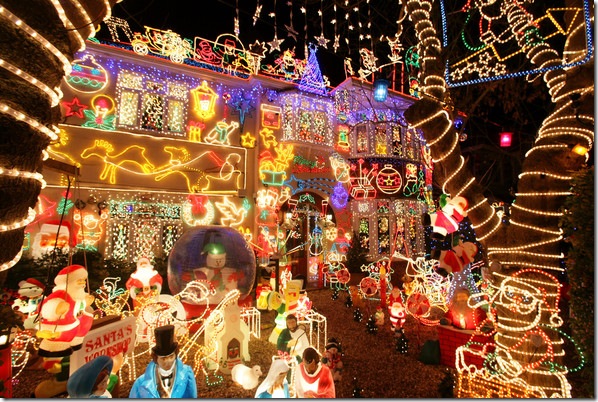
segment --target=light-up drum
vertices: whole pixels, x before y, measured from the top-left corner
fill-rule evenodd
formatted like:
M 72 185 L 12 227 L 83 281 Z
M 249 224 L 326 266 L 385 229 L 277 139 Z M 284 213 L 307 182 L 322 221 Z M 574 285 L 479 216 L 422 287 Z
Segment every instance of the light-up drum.
M 238 231 L 229 227 L 211 226 L 198 226 L 188 230 L 177 240 L 171 251 L 168 262 L 168 282 L 172 295 L 181 293 L 181 300 L 187 312 L 187 319 L 200 316 L 207 306 L 214 308 L 230 290 L 239 289 L 239 305 L 249 305 L 251 301 L 250 293 L 254 284 L 256 272 L 256 264 L 254 252 L 245 239 Z M 210 290 L 206 292 L 193 290 L 202 288 Z

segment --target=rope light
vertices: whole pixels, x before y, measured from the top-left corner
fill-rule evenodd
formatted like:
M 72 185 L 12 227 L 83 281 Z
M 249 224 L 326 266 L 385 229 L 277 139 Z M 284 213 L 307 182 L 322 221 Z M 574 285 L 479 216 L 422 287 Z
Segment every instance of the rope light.
M 488 200 L 485 196 L 481 201 L 474 205 L 475 206 L 470 207 L 467 209 L 468 213 L 479 207 L 483 205 L 485 205 Z
M 530 197 L 539 196 L 568 196 L 574 194 L 571 192 L 528 192 L 526 193 L 517 193 L 514 195 L 519 196 L 525 197 L 532 196 Z
M 0 59 L 0 67 L 2 67 L 30 83 L 35 86 L 46 94 L 50 98 L 52 107 L 58 105 L 59 100 L 62 94 L 59 89 L 52 90 L 52 89 L 42 82 L 41 82 L 26 72 L 13 65 L 7 61 Z
M 22 112 L 16 110 L 4 103 L 0 101 L 0 111 L 6 114 L 11 116 L 17 120 L 25 122 L 33 128 L 45 135 L 52 140 L 58 139 L 57 134 L 36 120 L 28 116 Z
M 5 8 L 0 5 L 0 15 L 9 20 L 15 27 L 24 31 L 31 37 L 59 59 L 62 64 L 65 75 L 69 75 L 72 70 L 71 64 L 66 56 L 51 43 L 36 31 L 31 28 L 25 23 Z
M 481 242 L 487 238 L 498 230 L 501 224 L 500 218 L 496 224 L 486 235 L 478 237 L 476 237 L 477 240 Z
M 447 177 L 442 186 L 442 189 L 443 193 L 448 194 L 449 192 L 446 188 L 446 184 L 450 181 L 455 177 L 457 176 L 457 175 L 463 167 L 464 166 L 465 160 L 461 154 L 459 160 L 460 164 L 458 168 L 452 174 Z
M 543 171 L 529 171 L 527 172 L 523 172 L 518 175 L 519 180 L 520 179 L 525 176 L 530 175 L 537 175 L 550 177 L 555 179 L 567 181 L 572 180 L 573 176 L 565 176 Z
M 510 224 L 514 225 L 541 232 L 550 234 L 561 235 L 563 232 L 561 228 L 557 231 L 555 231 L 543 228 L 536 226 L 524 224 L 518 222 L 512 218 L 510 218 L 509 223 L 510 221 Z
M 548 212 L 527 208 L 523 207 L 515 203 L 514 202 L 511 206 L 517 209 L 518 209 L 538 215 L 550 216 L 559 217 L 564 215 L 563 213 L 559 212 Z
M 14 169 L 5 169 L 0 166 L 0 175 L 5 175 L 14 177 L 18 177 L 28 179 L 34 179 L 40 182 L 42 189 L 46 187 L 46 182 L 43 178 L 42 174 L 35 172 L 21 171 Z
M 15 257 L 11 260 L 0 265 L 0 272 L 4 271 L 12 267 L 21 259 L 23 252 L 23 248 L 21 248 Z

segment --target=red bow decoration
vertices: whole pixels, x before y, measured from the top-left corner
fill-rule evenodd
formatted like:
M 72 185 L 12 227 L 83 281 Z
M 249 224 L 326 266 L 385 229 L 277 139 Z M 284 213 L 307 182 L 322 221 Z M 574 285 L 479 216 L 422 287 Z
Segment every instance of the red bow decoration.
M 288 352 L 277 351 L 278 355 L 279 358 L 284 360 L 288 362 L 290 362 L 293 358 L 294 357 L 290 356 Z
M 188 199 L 191 203 L 192 207 L 192 213 L 195 215 L 202 215 L 206 213 L 206 209 L 205 204 L 208 200 L 208 197 L 204 195 L 190 195 L 189 194 Z

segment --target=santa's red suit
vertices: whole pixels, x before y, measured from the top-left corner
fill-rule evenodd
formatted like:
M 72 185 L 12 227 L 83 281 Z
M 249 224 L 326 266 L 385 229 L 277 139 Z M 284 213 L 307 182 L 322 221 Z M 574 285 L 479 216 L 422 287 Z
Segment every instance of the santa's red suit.
M 305 369 L 303 362 L 298 367 L 297 373 L 295 379 L 295 390 L 298 398 L 306 398 L 310 397 L 321 398 L 335 398 L 335 386 L 331 370 L 325 365 L 318 363 L 318 367 L 313 375 L 308 374 Z
M 146 257 L 140 257 L 137 263 L 137 270 L 130 276 L 125 285 L 129 292 L 130 296 L 133 301 L 133 306 L 136 308 L 140 307 L 149 301 L 150 299 L 157 298 L 161 291 L 163 279 L 159 273 L 154 268 Z
M 90 296 L 85 292 L 85 282 L 87 278 L 87 270 L 81 265 L 71 265 L 61 270 L 55 279 L 55 286 L 52 293 L 44 299 L 41 308 L 41 315 L 40 326 L 37 336 L 42 338 L 39 349 L 39 355 L 45 357 L 57 357 L 70 355 L 72 351 L 80 348 L 83 339 L 90 329 L 93 322 L 93 315 L 85 311 L 87 304 L 86 297 Z

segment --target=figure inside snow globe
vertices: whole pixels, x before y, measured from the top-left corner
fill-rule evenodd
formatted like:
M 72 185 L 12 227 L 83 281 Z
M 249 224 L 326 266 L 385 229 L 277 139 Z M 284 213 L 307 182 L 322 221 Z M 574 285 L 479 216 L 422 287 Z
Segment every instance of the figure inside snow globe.
M 225 267 L 226 263 L 227 254 L 223 245 L 219 243 L 208 243 L 204 248 L 202 254 L 206 255 L 205 262 L 207 266 L 193 270 L 195 279 L 200 280 L 206 280 L 210 282 L 215 291 L 215 295 L 207 297 L 210 304 L 219 303 L 230 290 L 236 289 L 236 280 L 233 269 Z
M 253 302 L 251 291 L 255 282 L 256 268 L 256 256 L 250 245 L 243 235 L 233 228 L 217 226 L 198 226 L 188 230 L 175 242 L 168 259 L 168 283 L 171 294 L 183 293 L 181 301 L 187 313 L 188 318 L 199 317 L 204 313 L 207 307 L 213 308 L 232 290 L 239 290 L 239 305 L 243 306 Z

